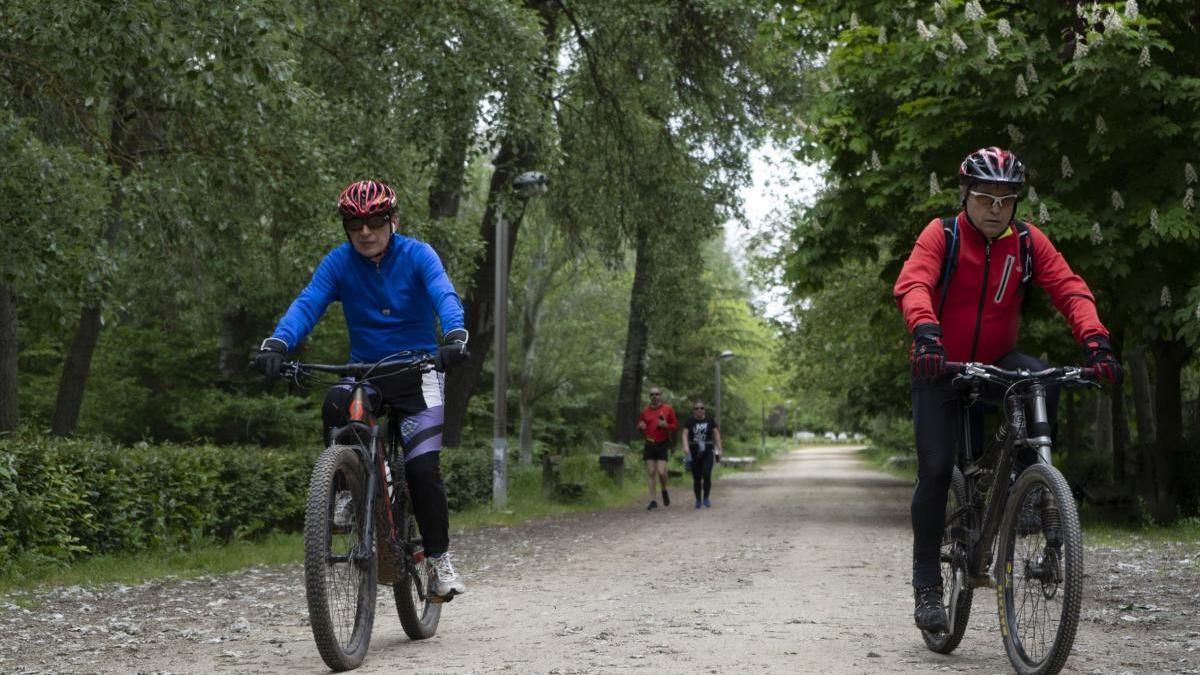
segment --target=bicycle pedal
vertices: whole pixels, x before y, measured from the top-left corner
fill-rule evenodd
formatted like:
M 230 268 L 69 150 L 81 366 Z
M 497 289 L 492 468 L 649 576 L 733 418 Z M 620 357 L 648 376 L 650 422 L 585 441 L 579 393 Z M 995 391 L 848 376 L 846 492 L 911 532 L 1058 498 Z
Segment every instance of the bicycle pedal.
M 429 603 L 436 604 L 442 604 L 450 602 L 458 594 L 453 590 L 444 596 L 439 596 L 431 594 L 426 597 Z

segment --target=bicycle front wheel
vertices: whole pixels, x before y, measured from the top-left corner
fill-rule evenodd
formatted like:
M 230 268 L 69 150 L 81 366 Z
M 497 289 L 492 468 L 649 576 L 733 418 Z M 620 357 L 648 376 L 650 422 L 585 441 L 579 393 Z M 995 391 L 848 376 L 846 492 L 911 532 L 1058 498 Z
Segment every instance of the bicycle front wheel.
M 928 649 L 937 653 L 950 654 L 960 644 L 968 624 L 973 598 L 973 589 L 969 586 L 968 559 L 969 545 L 967 540 L 970 516 L 966 508 L 966 490 L 965 479 L 958 467 L 954 467 L 945 512 L 946 520 L 940 554 L 940 559 L 943 589 L 943 601 L 950 623 L 950 631 L 941 634 L 922 630 L 922 637 Z
M 425 562 L 414 518 L 410 515 L 405 518 L 406 540 L 415 546 L 409 560 L 405 561 L 402 570 L 393 586 L 393 590 L 400 622 L 406 635 L 413 640 L 427 639 L 435 634 L 439 623 L 442 603 L 436 602 L 431 589 L 431 577 L 428 564 Z
M 305 586 L 311 626 L 318 651 L 328 667 L 337 672 L 357 668 L 364 658 L 370 641 L 375 611 L 376 589 L 376 564 L 374 546 L 365 533 L 366 517 L 365 473 L 358 450 L 354 446 L 334 445 L 325 450 L 314 465 L 308 495 L 305 523 Z
M 1083 552 L 1081 531 L 1075 503 L 1067 482 L 1058 470 L 1047 464 L 1035 464 L 1024 471 L 1012 488 L 1002 521 L 998 557 L 1003 566 L 998 575 L 997 589 L 1001 631 L 1007 654 L 1016 672 L 1022 675 L 1051 675 L 1060 671 L 1070 654 L 1079 620 L 1083 578 Z

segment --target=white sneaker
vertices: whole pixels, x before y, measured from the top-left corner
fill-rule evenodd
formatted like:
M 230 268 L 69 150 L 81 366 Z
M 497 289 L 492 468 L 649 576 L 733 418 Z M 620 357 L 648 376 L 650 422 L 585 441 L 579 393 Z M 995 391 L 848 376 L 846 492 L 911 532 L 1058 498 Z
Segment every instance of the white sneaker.
M 344 531 L 351 526 L 354 520 L 353 498 L 349 490 L 341 490 L 336 494 L 333 512 L 333 522 L 334 528 Z
M 450 554 L 447 552 L 438 557 L 427 557 L 430 573 L 434 579 L 432 591 L 434 595 L 444 598 L 448 598 L 465 592 L 465 585 L 461 577 L 455 570 L 452 564 Z

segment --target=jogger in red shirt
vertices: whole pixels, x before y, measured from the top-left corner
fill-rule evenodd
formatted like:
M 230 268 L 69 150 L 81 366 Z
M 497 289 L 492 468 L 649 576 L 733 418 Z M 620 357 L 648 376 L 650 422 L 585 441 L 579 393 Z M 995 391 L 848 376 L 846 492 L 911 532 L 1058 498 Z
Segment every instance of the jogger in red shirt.
M 679 425 L 673 408 L 662 401 L 661 389 L 657 387 L 650 387 L 650 403 L 641 413 L 637 426 L 646 438 L 643 454 L 647 469 L 649 501 L 648 510 L 656 509 L 658 505 L 655 499 L 655 481 L 656 475 L 661 485 L 663 506 L 669 506 L 670 502 L 667 486 L 667 465 L 671 434 Z

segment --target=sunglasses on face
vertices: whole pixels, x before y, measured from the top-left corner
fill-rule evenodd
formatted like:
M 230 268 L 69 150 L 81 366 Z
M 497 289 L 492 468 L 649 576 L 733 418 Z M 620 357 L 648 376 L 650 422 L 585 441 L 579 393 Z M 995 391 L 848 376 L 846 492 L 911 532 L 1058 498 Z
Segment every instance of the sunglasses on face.
M 975 198 L 977 204 L 981 206 L 990 205 L 990 207 L 999 210 L 1008 205 L 1008 199 L 1014 203 L 1018 196 L 1017 194 L 1001 195 L 1000 196 L 972 190 L 968 190 L 968 194 Z
M 347 231 L 356 233 L 362 231 L 364 227 L 368 227 L 372 230 L 377 230 L 390 224 L 391 218 L 389 215 L 376 215 L 364 219 L 352 218 L 343 219 L 343 225 Z
M 694 405 L 693 410 L 705 410 L 705 407 L 703 406 L 695 406 Z

